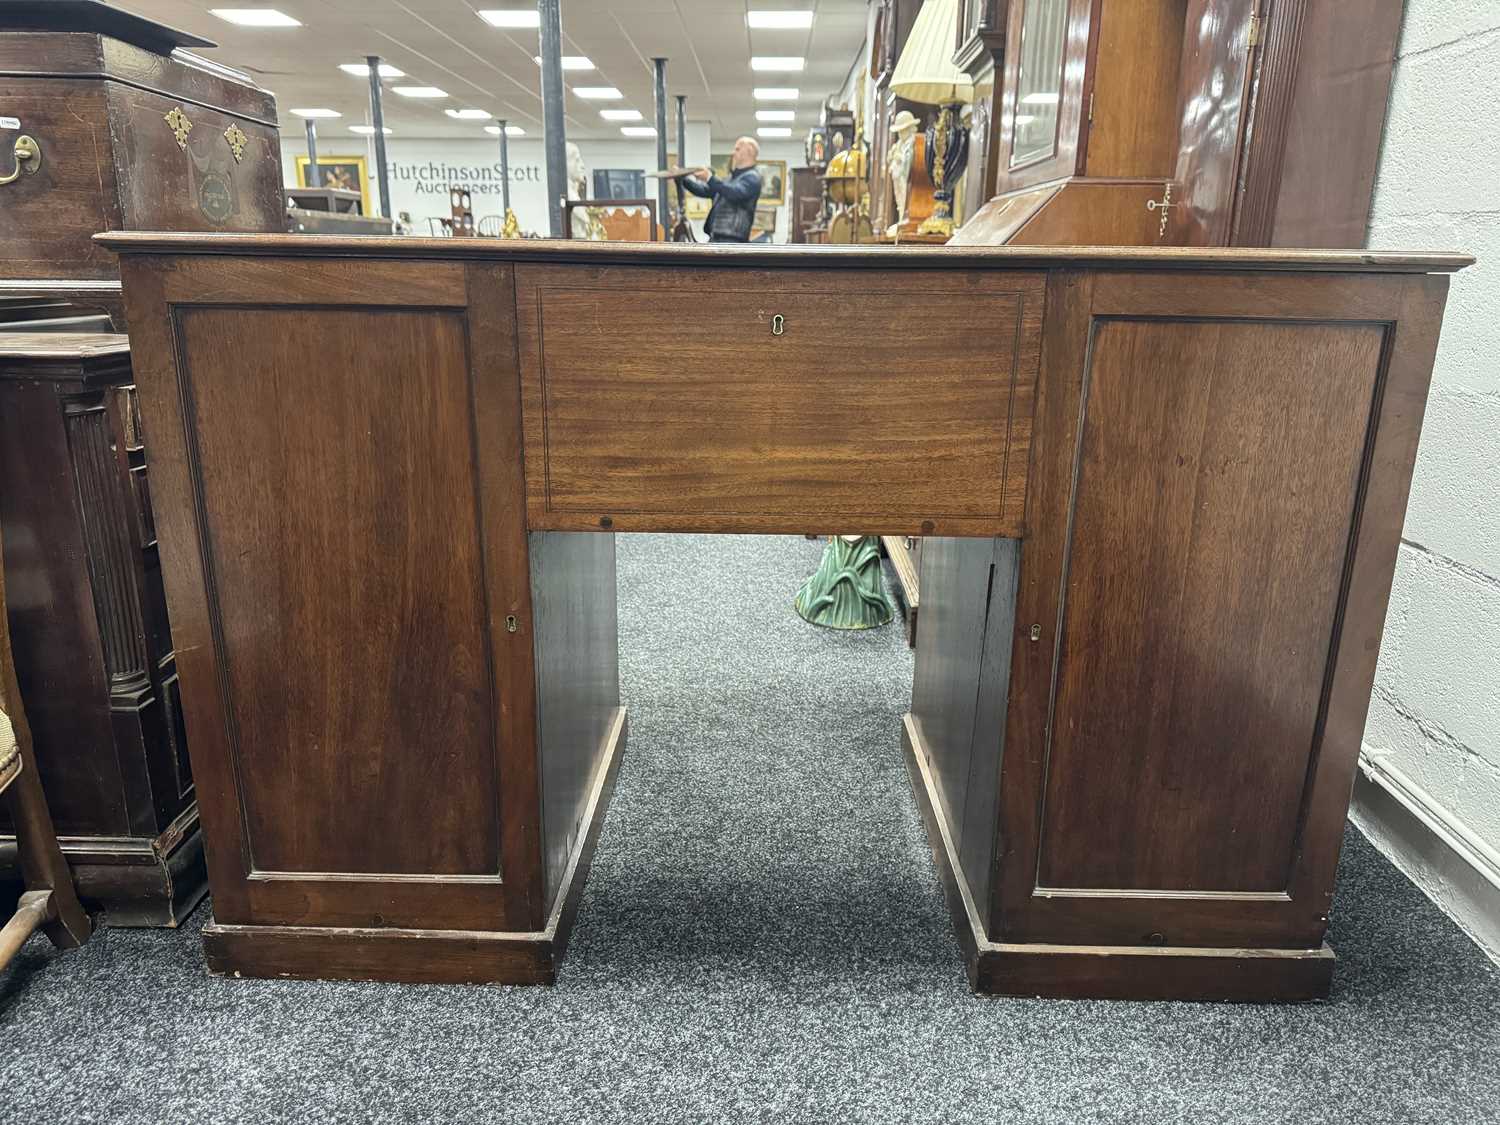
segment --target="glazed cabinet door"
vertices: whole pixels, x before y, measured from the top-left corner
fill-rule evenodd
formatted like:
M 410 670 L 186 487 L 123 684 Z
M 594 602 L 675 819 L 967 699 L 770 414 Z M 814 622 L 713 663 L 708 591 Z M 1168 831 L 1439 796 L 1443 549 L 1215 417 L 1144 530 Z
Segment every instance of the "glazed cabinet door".
M 1101 274 L 1055 281 L 1049 304 L 1029 513 L 1036 534 L 1023 545 L 1002 785 L 1001 847 L 990 934 L 996 941 L 1311 948 L 1320 943 L 1377 654 L 1446 278 Z
M 1096 0 L 1013 0 L 1009 9 L 999 126 L 998 195 L 1078 174 L 1082 160 L 1080 130 L 1086 123 L 1085 104 L 1091 29 L 1095 19 Z
M 446 929 L 535 930 L 541 923 L 533 665 L 510 273 L 505 265 L 202 256 L 160 265 L 152 257 L 126 259 L 138 385 L 152 444 L 159 537 L 218 923 L 420 928 L 438 917 Z

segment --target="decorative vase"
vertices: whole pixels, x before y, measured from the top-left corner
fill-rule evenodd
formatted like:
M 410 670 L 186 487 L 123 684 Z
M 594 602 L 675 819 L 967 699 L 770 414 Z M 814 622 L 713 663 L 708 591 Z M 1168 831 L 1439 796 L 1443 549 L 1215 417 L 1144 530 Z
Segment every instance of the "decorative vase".
M 800 616 L 814 625 L 831 628 L 853 630 L 881 627 L 894 618 L 894 608 L 885 591 L 881 570 L 878 536 L 832 536 L 816 571 L 806 580 L 795 599 L 795 607 Z

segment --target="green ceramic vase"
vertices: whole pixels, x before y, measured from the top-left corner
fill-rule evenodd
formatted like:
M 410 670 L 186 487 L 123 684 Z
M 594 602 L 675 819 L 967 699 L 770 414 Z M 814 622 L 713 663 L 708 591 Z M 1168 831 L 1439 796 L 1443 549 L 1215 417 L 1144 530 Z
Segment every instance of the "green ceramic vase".
M 873 536 L 854 537 L 832 536 L 826 547 L 820 565 L 801 587 L 794 604 L 798 614 L 811 623 L 823 627 L 851 630 L 874 628 L 888 624 L 894 616 L 894 608 L 885 591 L 880 562 L 879 539 Z

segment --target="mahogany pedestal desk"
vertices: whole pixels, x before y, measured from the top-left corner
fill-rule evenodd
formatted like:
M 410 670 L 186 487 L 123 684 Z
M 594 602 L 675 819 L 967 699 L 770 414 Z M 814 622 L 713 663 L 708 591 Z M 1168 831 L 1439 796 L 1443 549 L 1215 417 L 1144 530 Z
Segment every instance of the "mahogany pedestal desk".
M 153 437 L 155 510 L 216 914 L 204 937 L 212 969 L 249 975 L 441 981 L 551 981 L 626 737 L 617 674 L 613 533 L 639 531 L 926 535 L 913 707 L 900 733 L 975 989 L 1023 995 L 1274 1000 L 1326 995 L 1334 959 L 1323 938 L 1448 279 L 1467 257 L 1307 251 L 696 246 L 117 233 L 139 396 Z

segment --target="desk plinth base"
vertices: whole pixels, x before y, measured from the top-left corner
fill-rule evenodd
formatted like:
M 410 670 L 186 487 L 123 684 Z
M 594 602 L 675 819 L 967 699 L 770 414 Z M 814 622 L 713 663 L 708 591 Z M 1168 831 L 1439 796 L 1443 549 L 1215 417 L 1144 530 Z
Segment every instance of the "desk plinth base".
M 209 972 L 224 975 L 271 978 L 447 983 L 552 984 L 566 947 L 626 743 L 628 726 L 625 708 L 619 709 L 592 786 L 583 824 L 545 929 L 532 932 L 464 931 L 460 930 L 252 925 L 208 923 L 202 933 Z
M 399 929 L 264 926 L 209 923 L 202 932 L 209 971 L 222 975 L 273 978 L 448 983 L 552 984 L 560 954 L 552 933 L 516 933 Z
M 1328 944 L 1310 950 L 1282 949 L 1159 947 L 995 943 L 988 939 L 953 845 L 953 837 L 943 814 L 921 737 L 908 714 L 903 721 L 903 746 L 907 766 L 964 957 L 970 987 L 977 993 L 1036 998 L 1282 1002 L 1324 999 L 1329 993 L 1335 957 Z

